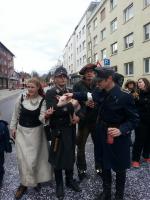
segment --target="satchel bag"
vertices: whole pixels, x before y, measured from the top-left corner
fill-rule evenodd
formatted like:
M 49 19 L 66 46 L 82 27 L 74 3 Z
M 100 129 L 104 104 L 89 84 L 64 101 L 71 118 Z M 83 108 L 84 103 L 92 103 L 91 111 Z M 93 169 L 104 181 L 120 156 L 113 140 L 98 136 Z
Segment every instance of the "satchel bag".
M 52 135 L 52 133 L 50 125 L 45 125 L 44 128 L 45 133 L 47 141 L 51 141 Z

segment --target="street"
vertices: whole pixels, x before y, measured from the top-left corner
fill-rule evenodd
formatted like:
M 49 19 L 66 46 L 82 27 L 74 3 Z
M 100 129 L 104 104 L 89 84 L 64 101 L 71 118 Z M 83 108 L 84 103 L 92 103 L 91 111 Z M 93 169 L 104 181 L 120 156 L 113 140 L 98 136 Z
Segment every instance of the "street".
M 102 181 L 100 177 L 96 175 L 94 170 L 93 151 L 93 145 L 89 136 L 88 142 L 86 148 L 86 155 L 88 166 L 88 177 L 80 185 L 82 192 L 78 193 L 73 192 L 65 187 L 65 196 L 64 200 L 90 200 L 94 199 L 94 198 L 97 193 L 102 192 Z M 129 169 L 127 173 L 127 177 L 125 193 L 125 200 L 150 200 L 150 164 L 142 163 L 140 169 L 132 169 L 134 168 Z M 16 190 L 20 183 L 19 179 L 19 175 L 17 167 L 16 156 L 15 152 L 15 148 L 13 145 L 13 152 L 10 154 L 5 154 L 6 161 L 5 162 L 5 173 L 3 186 L 0 191 L 0 200 L 14 200 L 14 194 Z M 40 192 L 35 191 L 33 188 L 29 188 L 27 192 L 23 197 L 22 200 L 33 200 L 37 199 L 40 200 L 44 200 L 49 199 L 54 200 L 56 199 L 55 194 L 55 184 L 54 180 L 47 183 L 42 183 L 42 187 Z M 2 112 L 4 119 L 10 121 L 16 97 L 11 98 L 5 102 L 0 103 L 1 112 Z M 75 166 L 75 178 L 78 179 L 76 170 Z M 113 195 L 114 197 L 115 188 L 113 183 Z M 115 176 L 113 176 L 113 182 L 115 182 Z M 115 173 L 112 174 L 115 175 Z

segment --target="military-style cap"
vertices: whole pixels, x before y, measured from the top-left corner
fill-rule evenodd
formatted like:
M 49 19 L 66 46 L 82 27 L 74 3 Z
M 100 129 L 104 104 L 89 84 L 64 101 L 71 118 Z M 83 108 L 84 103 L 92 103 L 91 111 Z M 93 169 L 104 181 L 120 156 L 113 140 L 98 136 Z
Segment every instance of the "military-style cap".
M 68 78 L 68 74 L 66 68 L 65 68 L 62 66 L 61 66 L 57 68 L 54 73 L 54 77 L 55 77 L 59 76 L 64 75 Z
M 97 65 L 90 63 L 86 65 L 79 71 L 80 76 L 81 75 L 84 75 L 87 69 L 93 69 L 94 70 L 97 66 Z
M 98 67 L 94 69 L 96 70 L 95 71 L 97 75 L 96 77 L 98 81 L 99 79 L 99 81 L 102 80 L 106 79 L 110 76 L 113 76 L 114 78 L 115 71 L 112 69 L 108 67 L 101 67 L 103 68 Z

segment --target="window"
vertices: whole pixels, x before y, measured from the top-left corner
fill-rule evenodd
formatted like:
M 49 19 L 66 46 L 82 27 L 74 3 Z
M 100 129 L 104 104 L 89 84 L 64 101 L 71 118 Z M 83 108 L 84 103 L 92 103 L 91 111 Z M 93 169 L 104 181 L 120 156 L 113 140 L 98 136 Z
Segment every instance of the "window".
M 118 50 L 118 46 L 117 42 L 116 42 L 112 44 L 111 47 L 111 53 L 113 54 L 117 54 Z
M 89 24 L 88 29 L 88 35 L 92 34 L 91 33 L 91 26 Z
M 77 55 L 79 53 L 79 49 L 77 47 Z
M 87 62 L 86 61 L 86 55 L 84 55 L 83 58 L 83 63 Z
M 82 63 L 82 59 L 80 57 L 80 66 Z
M 144 58 L 144 73 L 150 73 L 150 57 L 146 58 Z
M 133 38 L 133 33 L 128 34 L 130 35 L 125 36 L 124 41 L 125 39 L 125 47 L 126 49 L 129 48 L 133 47 L 134 43 Z
M 79 47 L 81 53 L 81 44 Z
M 146 40 L 150 39 L 150 23 L 149 23 L 145 25 L 144 26 L 144 39 Z
M 133 16 L 133 3 L 129 5 L 124 11 L 124 18 L 125 22 L 132 18 Z
M 100 16 L 102 22 L 105 18 L 105 8 L 101 11 Z
M 101 40 L 105 39 L 106 37 L 106 28 L 104 28 L 101 32 Z
M 92 58 L 90 56 L 88 59 L 88 63 L 92 63 Z
M 94 30 L 97 26 L 97 17 L 93 22 L 93 28 Z
M 85 24 L 82 29 L 82 34 L 86 33 L 85 32 Z
M 94 55 L 94 62 L 96 63 L 98 59 L 98 54 L 96 52 Z
M 105 59 L 106 57 L 106 49 L 102 49 L 104 50 L 101 50 L 101 55 L 102 59 Z
M 117 30 L 117 18 L 116 18 L 112 21 L 111 22 L 111 32 L 115 32 L 113 31 Z
M 78 34 L 77 36 L 77 43 L 78 41 Z
M 85 39 L 82 43 L 82 47 L 84 51 L 85 48 Z
M 117 0 L 110 0 L 110 9 L 112 10 L 117 4 Z
M 116 73 L 118 71 L 118 67 L 116 66 L 112 66 L 112 68 Z
M 125 63 L 124 67 L 125 65 L 125 75 L 133 75 L 133 62 L 128 62 L 130 63 Z
M 150 0 L 144 0 L 144 5 L 146 8 L 149 4 L 150 6 Z
M 97 44 L 97 34 L 93 39 L 93 46 L 96 46 Z
M 79 33 L 79 40 L 81 37 L 81 30 Z
M 88 42 L 88 50 L 91 50 L 92 44 L 91 42 Z

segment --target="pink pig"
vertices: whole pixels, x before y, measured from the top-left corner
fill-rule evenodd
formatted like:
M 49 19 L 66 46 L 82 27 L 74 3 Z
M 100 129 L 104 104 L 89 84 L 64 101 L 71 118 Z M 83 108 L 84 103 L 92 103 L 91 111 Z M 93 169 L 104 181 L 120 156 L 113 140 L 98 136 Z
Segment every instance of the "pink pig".
M 64 95 L 60 96 L 57 96 L 58 101 L 59 100 L 57 104 L 58 107 L 61 107 L 69 103 L 72 103 L 73 106 L 76 112 L 77 111 L 80 109 L 80 105 L 78 101 L 74 99 L 67 99 L 67 96 L 62 96 Z

